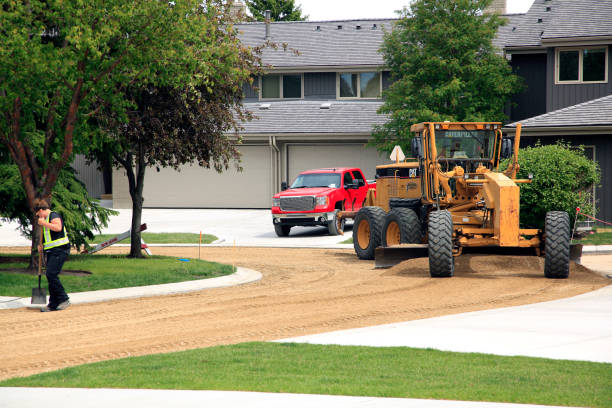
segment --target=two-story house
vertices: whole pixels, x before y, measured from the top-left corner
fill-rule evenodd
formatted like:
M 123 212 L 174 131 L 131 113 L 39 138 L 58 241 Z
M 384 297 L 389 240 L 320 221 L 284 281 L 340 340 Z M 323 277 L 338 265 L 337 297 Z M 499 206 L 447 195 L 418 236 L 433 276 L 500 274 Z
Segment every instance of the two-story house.
M 393 20 L 352 20 L 348 21 L 247 23 L 238 25 L 241 40 L 245 45 L 258 46 L 269 40 L 279 45 L 278 49 L 266 48 L 262 57 L 266 65 L 265 74 L 254 79 L 254 87 L 244 85 L 244 104 L 256 118 L 244 124 L 241 133 L 244 142 L 239 146 L 242 157 L 242 173 L 232 169 L 221 174 L 196 166 L 184 166 L 179 173 L 171 169 L 151 170 L 146 173 L 144 195 L 146 207 L 243 208 L 270 208 L 272 195 L 279 191 L 282 181 L 291 182 L 299 172 L 308 169 L 324 167 L 354 166 L 362 168 L 367 178 L 374 178 L 375 166 L 388 160 L 373 148 L 366 145 L 371 136 L 373 126 L 384 123 L 386 117 L 376 113 L 382 102 L 382 91 L 389 85 L 390 75 L 383 68 L 384 62 L 379 50 L 383 40 L 384 28 L 390 29 Z M 131 203 L 127 188 L 127 180 L 122 170 L 115 170 L 113 174 L 112 193 L 114 208 L 131 208 Z
M 510 111 L 511 124 L 506 128 L 511 134 L 517 122 L 523 125 L 521 146 L 533 145 L 537 139 L 546 144 L 564 140 L 576 145 L 583 145 L 589 157 L 596 160 L 601 165 L 602 183 L 595 190 L 598 218 L 612 221 L 612 71 L 610 65 L 610 46 L 612 42 L 612 1 L 590 0 L 536 0 L 526 14 L 511 16 L 509 25 L 502 30 L 497 42 L 501 44 L 516 73 L 524 78 L 527 86 L 525 91 L 513 99 L 515 104 Z

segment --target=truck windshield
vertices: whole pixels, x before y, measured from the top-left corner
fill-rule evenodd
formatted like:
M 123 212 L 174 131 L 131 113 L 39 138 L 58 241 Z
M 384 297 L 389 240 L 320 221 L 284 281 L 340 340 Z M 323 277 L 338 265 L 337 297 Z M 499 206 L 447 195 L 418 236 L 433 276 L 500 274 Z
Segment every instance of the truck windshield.
M 300 188 L 323 187 L 327 187 L 336 188 L 340 187 L 340 174 L 334 173 L 312 173 L 308 174 L 301 174 L 297 177 L 293 183 L 290 188 Z
M 493 157 L 495 144 L 495 130 L 465 130 L 436 130 L 435 135 L 438 158 L 457 159 L 490 159 Z

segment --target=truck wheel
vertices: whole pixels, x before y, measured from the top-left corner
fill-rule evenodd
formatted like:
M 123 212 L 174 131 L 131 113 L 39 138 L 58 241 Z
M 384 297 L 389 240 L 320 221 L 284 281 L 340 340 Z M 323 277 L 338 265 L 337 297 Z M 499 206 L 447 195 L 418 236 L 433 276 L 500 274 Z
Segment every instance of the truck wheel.
M 328 222 L 328 227 L 329 235 L 336 236 L 334 235 L 339 235 L 343 233 L 345 224 L 345 218 L 338 220 L 337 216 L 338 210 L 335 210 L 335 215 L 333 220 Z
M 289 235 L 291 228 L 291 226 L 287 225 L 278 224 L 274 224 L 274 228 L 277 235 L 277 236 L 281 237 L 285 237 Z
M 452 242 L 453 226 L 451 213 L 445 209 L 440 211 L 434 211 L 430 213 L 428 227 L 428 244 L 430 277 L 451 277 L 454 273 L 454 259 L 452 251 Z
M 375 250 L 380 244 L 383 223 L 386 213 L 382 208 L 373 206 L 368 206 L 360 209 L 355 217 L 353 227 L 353 233 L 354 249 L 360 259 L 374 259 Z
M 566 212 L 558 211 L 551 211 L 546 214 L 545 223 L 545 264 L 544 273 L 546 278 L 559 279 L 567 279 L 569 275 L 570 244 L 570 229 L 569 216 Z
M 417 215 L 412 209 L 406 208 L 394 208 L 386 215 L 381 238 L 382 246 L 386 247 L 387 246 L 398 245 L 402 243 L 408 243 L 412 244 L 421 242 L 421 224 Z

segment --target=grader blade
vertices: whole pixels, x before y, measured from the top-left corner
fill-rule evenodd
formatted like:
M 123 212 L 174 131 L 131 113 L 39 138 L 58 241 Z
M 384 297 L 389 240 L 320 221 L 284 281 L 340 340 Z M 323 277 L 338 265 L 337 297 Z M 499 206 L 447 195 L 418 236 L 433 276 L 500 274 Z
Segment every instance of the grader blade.
M 379 247 L 375 249 L 375 268 L 389 268 L 403 261 L 414 258 L 424 257 L 428 256 L 428 244 L 401 244 L 397 245 L 384 247 Z

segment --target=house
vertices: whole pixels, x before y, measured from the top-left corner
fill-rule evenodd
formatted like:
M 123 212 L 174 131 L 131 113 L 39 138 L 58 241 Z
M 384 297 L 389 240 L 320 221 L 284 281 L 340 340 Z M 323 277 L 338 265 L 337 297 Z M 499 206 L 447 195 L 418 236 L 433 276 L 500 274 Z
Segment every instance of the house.
M 383 40 L 384 28 L 390 29 L 393 20 L 365 20 L 296 22 L 246 23 L 237 26 L 243 44 L 257 46 L 269 40 L 278 44 L 287 43 L 288 50 L 267 48 L 263 55 L 263 62 L 268 65 L 264 75 L 255 79 L 255 87 L 244 85 L 244 106 L 255 115 L 255 119 L 244 124 L 241 133 L 243 141 L 239 148 L 242 155 L 242 173 L 231 169 L 221 174 L 196 166 L 184 166 L 179 173 L 171 169 L 148 170 L 145 177 L 144 202 L 145 207 L 222 208 L 270 208 L 272 196 L 279 190 L 283 181 L 291 182 L 300 171 L 319 167 L 356 166 L 362 168 L 367 178 L 374 178 L 375 166 L 389 160 L 367 144 L 374 125 L 384 124 L 385 116 L 376 113 L 382 102 L 382 92 L 390 83 L 390 73 L 383 69 L 383 58 L 379 51 Z M 132 208 L 124 170 L 113 170 L 112 194 L 113 208 Z
M 509 112 L 511 122 L 504 130 L 513 134 L 517 123 L 522 123 L 521 146 L 534 145 L 538 139 L 544 144 L 554 143 L 558 140 L 563 140 L 575 145 L 583 145 L 588 156 L 598 162 L 601 168 L 602 182 L 594 191 L 597 208 L 597 218 L 612 221 L 612 87 L 609 57 L 612 40 L 612 1 L 590 0 L 536 0 L 526 14 L 510 16 L 510 22 L 500 33 L 496 42 L 501 45 L 515 72 L 524 78 L 527 86 L 525 91 L 515 97 Z

